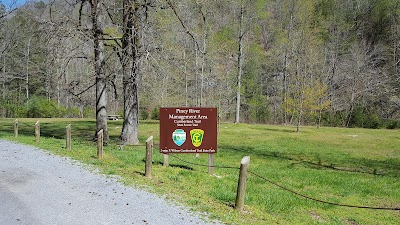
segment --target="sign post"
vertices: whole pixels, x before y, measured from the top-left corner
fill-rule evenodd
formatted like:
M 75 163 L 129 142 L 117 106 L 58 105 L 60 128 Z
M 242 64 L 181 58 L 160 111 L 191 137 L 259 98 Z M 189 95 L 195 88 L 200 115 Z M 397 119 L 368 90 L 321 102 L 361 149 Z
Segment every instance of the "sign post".
M 16 137 L 17 139 L 18 135 L 18 119 L 16 119 L 14 123 L 14 137 Z
M 71 124 L 69 124 L 66 128 L 66 150 L 72 151 L 71 150 Z
M 152 160 L 153 142 L 153 136 L 150 136 L 146 141 L 146 154 L 145 171 L 145 176 L 149 178 L 152 178 Z
M 238 183 L 237 194 L 235 204 L 235 209 L 239 211 L 240 212 L 242 212 L 244 208 L 244 204 L 246 187 L 246 181 L 248 173 L 250 161 L 250 156 L 246 156 L 242 158 L 241 163 L 239 177 Z
M 217 152 L 217 108 L 184 107 L 179 108 L 160 108 L 160 152 L 164 154 L 175 153 L 202 153 L 213 154 Z
M 37 121 L 35 124 L 35 132 L 36 142 L 39 143 L 40 141 L 40 121 Z
M 102 160 L 103 158 L 103 146 L 104 136 L 104 132 L 102 128 L 101 130 L 97 132 L 97 156 L 99 160 Z

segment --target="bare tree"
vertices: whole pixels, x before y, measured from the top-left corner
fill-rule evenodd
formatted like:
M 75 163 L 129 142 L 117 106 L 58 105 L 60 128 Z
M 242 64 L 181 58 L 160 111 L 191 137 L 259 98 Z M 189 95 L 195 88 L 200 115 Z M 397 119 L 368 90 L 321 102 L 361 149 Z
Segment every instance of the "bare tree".
M 94 59 L 95 63 L 94 65 L 96 76 L 96 135 L 99 130 L 103 130 L 104 134 L 104 141 L 108 141 L 109 139 L 107 123 L 107 78 L 104 69 L 105 65 L 104 50 L 104 44 L 102 38 L 101 20 L 102 16 L 100 15 L 99 10 L 100 0 L 91 0 L 90 4 L 91 8 L 92 30 L 93 39 L 94 45 Z
M 236 102 L 235 123 L 239 123 L 240 121 L 241 91 L 242 86 L 241 82 L 243 70 L 243 57 L 244 59 L 243 50 L 243 46 L 244 36 L 246 32 L 246 30 L 244 24 L 244 13 L 245 7 L 242 2 L 240 6 L 239 23 L 239 27 L 238 31 L 239 35 L 238 36 L 238 42 L 237 63 L 237 77 L 236 98 Z
M 122 53 L 120 57 L 121 58 L 123 78 L 124 114 L 124 119 L 123 126 L 120 138 L 123 144 L 139 144 L 138 136 L 139 114 L 138 91 L 139 61 L 139 33 L 138 10 L 138 3 L 133 0 L 123 0 L 123 25 L 122 48 Z
M 103 17 L 100 12 L 101 0 L 81 0 L 80 4 L 79 17 L 79 25 L 82 26 L 82 10 L 84 7 L 86 2 L 89 2 L 90 8 L 90 13 L 89 17 L 91 21 L 91 29 L 87 30 L 90 32 L 90 36 L 93 42 L 94 67 L 95 73 L 96 99 L 96 130 L 95 137 L 100 130 L 103 130 L 104 134 L 104 140 L 105 142 L 109 140 L 109 137 L 107 123 L 107 78 L 105 74 L 105 68 L 104 45 L 103 39 L 102 20 Z M 82 31 L 86 32 L 86 29 L 80 28 Z

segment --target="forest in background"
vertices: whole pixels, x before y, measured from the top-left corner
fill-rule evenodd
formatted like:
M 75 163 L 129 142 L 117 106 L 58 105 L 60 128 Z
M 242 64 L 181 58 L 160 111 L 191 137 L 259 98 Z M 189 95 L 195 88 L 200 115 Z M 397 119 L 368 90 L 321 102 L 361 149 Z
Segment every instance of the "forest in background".
M 91 0 L 51 0 L 47 1 L 31 1 L 17 8 L 0 4 L 0 117 L 96 117 L 98 70 L 95 46 L 102 46 L 103 58 L 102 64 L 107 102 L 106 106 L 107 114 L 124 114 L 125 83 L 131 82 L 124 79 L 125 56 L 134 56 L 135 75 L 132 79 L 137 83 L 140 119 L 157 119 L 159 107 L 175 106 L 218 107 L 221 120 L 233 122 L 336 126 L 378 128 L 400 128 L 400 4 L 398 0 L 191 0 L 115 0 L 111 1 Z M 129 53 L 124 41 L 130 31 L 135 48 Z M 127 35 L 123 20 L 130 16 L 132 23 Z M 131 14 L 124 12 L 126 1 L 132 8 Z M 92 22 L 95 2 L 97 23 Z

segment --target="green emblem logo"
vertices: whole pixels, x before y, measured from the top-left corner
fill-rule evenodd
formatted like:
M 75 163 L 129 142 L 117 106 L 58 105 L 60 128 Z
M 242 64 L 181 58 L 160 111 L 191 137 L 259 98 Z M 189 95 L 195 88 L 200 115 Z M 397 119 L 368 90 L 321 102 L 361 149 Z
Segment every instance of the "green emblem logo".
M 173 132 L 172 137 L 172 138 L 174 142 L 177 146 L 180 146 L 185 142 L 186 138 L 186 134 L 184 130 L 180 129 L 177 129 Z
M 198 129 L 194 129 L 190 131 L 190 134 L 193 146 L 198 147 L 202 144 L 203 136 L 204 138 L 204 130 Z

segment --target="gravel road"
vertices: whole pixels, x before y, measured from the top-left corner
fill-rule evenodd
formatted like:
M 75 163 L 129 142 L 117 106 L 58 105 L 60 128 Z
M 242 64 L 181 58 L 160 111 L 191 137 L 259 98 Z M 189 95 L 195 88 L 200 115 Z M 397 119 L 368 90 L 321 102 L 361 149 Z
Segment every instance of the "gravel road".
M 36 148 L 22 145 L 0 139 L 0 224 L 9 225 L 97 225 L 105 224 L 114 225 L 132 224 L 147 225 L 216 224 L 221 224 L 216 222 L 206 222 L 201 219 L 201 215 L 193 214 L 186 209 L 167 202 L 162 198 L 142 190 L 124 186 L 114 179 L 86 170 L 82 165 L 67 158 L 56 156 Z

